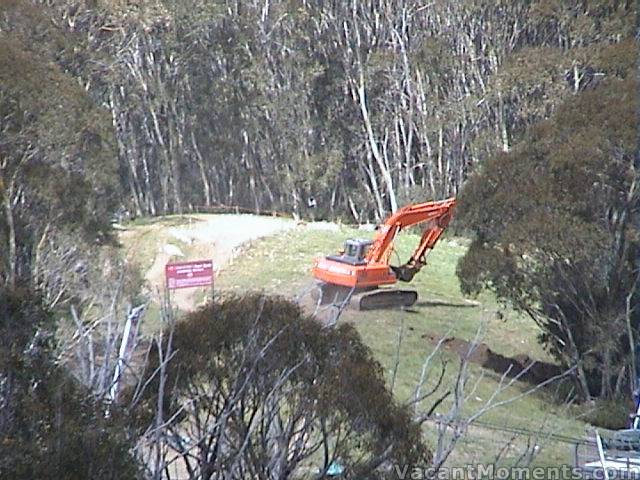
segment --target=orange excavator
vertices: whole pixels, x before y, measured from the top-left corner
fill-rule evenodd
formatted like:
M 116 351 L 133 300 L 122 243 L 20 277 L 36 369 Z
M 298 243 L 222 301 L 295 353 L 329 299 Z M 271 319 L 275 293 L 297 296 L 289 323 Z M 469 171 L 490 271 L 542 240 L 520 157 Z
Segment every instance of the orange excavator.
M 344 250 L 337 255 L 315 259 L 311 274 L 320 282 L 322 303 L 335 303 L 346 302 L 360 310 L 412 306 L 417 300 L 417 292 L 410 290 L 392 289 L 384 286 L 395 284 L 398 280 L 409 283 L 426 263 L 426 256 L 438 241 L 451 220 L 456 202 L 454 197 L 445 200 L 405 206 L 394 213 L 379 227 L 373 240 L 350 239 L 345 242 Z M 396 236 L 402 229 L 422 223 L 426 224 L 419 244 L 407 262 L 399 266 L 391 266 L 389 262 Z

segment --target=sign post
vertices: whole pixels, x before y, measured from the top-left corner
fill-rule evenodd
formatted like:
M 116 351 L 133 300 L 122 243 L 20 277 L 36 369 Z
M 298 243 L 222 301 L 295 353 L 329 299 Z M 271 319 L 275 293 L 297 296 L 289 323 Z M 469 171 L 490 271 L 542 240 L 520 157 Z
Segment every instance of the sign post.
M 173 263 L 166 264 L 165 269 L 166 285 L 169 290 L 194 287 L 202 287 L 213 286 L 213 274 L 214 276 L 213 263 L 211 260 L 198 260 L 194 261 Z

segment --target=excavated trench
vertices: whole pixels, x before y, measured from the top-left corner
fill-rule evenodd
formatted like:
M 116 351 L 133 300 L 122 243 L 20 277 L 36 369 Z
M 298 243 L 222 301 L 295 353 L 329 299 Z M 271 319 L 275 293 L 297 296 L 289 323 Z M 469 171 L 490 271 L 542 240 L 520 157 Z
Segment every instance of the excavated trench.
M 468 361 L 493 371 L 501 375 L 506 374 L 511 378 L 519 376 L 520 380 L 533 384 L 539 384 L 562 373 L 562 369 L 557 365 L 547 362 L 536 360 L 525 354 L 519 354 L 512 357 L 502 355 L 491 350 L 487 344 L 483 343 L 474 344 L 466 340 L 454 337 L 445 337 L 440 347 L 445 350 L 456 354 L 462 358 L 467 357 Z M 438 335 L 428 333 L 421 336 L 434 346 L 441 341 L 442 337 Z

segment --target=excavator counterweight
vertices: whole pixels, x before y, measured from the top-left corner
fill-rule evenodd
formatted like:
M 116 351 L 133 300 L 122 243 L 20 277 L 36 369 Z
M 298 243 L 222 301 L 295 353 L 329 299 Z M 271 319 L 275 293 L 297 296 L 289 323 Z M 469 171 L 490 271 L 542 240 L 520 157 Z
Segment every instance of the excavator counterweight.
M 399 281 L 410 282 L 426 263 L 426 256 L 438 241 L 451 220 L 456 201 L 454 197 L 446 200 L 405 206 L 393 214 L 379 227 L 373 240 L 353 239 L 347 240 L 343 251 L 339 254 L 315 259 L 311 275 L 320 283 L 321 297 L 319 303 L 331 303 L 348 302 L 350 306 L 363 310 L 394 307 L 409 307 L 417 301 L 417 293 L 412 290 L 401 290 L 386 287 Z M 389 260 L 397 234 L 403 229 L 421 223 L 426 224 L 419 244 L 408 261 L 401 266 L 390 266 Z

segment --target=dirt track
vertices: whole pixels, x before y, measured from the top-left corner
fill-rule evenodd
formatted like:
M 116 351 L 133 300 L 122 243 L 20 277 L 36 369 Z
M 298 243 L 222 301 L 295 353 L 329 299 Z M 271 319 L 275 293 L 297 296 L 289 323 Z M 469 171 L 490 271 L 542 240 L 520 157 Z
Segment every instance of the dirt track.
M 164 267 L 170 261 L 182 261 L 200 259 L 212 259 L 215 271 L 220 271 L 233 257 L 240 246 L 249 241 L 295 227 L 295 222 L 289 219 L 245 214 L 240 215 L 228 214 L 215 215 L 196 214 L 189 215 L 186 223 L 175 226 L 152 225 L 145 228 L 145 234 L 157 234 L 154 244 L 153 262 L 143 275 L 153 295 L 157 297 L 164 287 Z M 172 293 L 172 303 L 181 310 L 191 310 L 197 307 L 198 298 L 201 297 L 201 289 L 180 289 Z M 134 235 L 137 228 L 123 232 L 123 236 Z

